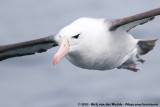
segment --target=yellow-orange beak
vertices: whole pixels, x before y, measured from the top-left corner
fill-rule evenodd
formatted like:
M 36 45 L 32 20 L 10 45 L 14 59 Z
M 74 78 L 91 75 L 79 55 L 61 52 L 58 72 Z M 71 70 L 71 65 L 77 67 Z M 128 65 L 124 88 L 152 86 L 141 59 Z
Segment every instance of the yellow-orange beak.
M 69 45 L 68 41 L 66 37 L 65 37 L 61 39 L 61 42 L 60 47 L 58 51 L 54 56 L 53 61 L 54 67 L 58 62 L 59 61 L 63 58 L 63 57 L 67 55 L 69 51 Z

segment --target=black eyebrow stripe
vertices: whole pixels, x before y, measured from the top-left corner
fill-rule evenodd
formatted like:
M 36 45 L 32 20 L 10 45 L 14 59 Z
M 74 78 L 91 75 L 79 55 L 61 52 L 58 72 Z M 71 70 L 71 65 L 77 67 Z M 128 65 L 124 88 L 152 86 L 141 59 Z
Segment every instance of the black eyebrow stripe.
M 78 38 L 80 34 L 78 34 L 74 36 L 71 37 L 77 39 Z

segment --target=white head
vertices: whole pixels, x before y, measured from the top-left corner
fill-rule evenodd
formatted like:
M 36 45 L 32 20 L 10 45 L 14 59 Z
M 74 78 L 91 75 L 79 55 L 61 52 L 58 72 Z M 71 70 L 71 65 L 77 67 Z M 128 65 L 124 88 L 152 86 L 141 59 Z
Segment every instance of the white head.
M 86 68 L 85 65 L 87 63 L 92 63 L 93 61 L 92 62 L 94 56 L 90 54 L 99 54 L 97 50 L 99 50 L 101 44 L 96 44 L 96 41 L 100 41 L 103 40 L 101 34 L 105 32 L 104 26 L 105 26 L 103 22 L 105 20 L 101 19 L 85 18 L 80 18 L 69 25 L 60 30 L 60 31 L 56 36 L 55 40 L 59 43 L 60 47 L 59 51 L 55 54 L 53 63 L 54 63 L 55 66 L 59 60 L 66 56 L 67 59 L 72 63 L 77 66 L 84 68 Z M 97 37 L 98 36 L 100 37 Z M 97 48 L 99 49 L 96 49 Z

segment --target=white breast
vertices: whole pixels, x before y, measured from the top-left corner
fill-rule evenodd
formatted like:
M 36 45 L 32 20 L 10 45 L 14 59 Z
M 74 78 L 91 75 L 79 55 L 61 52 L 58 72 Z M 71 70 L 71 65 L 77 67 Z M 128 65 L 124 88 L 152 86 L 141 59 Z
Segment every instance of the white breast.
M 85 28 L 83 31 L 84 39 L 83 43 L 82 43 L 76 47 L 75 51 L 70 52 L 66 57 L 71 63 L 79 67 L 87 69 L 104 70 L 112 69 L 117 67 L 124 63 L 130 56 L 134 50 L 135 50 L 137 41 L 130 35 L 124 31 L 120 29 L 118 29 L 117 31 L 109 32 L 111 31 L 107 30 L 107 26 L 104 24 L 103 20 L 97 20 L 92 22 L 92 25 L 88 26 L 85 26 Z

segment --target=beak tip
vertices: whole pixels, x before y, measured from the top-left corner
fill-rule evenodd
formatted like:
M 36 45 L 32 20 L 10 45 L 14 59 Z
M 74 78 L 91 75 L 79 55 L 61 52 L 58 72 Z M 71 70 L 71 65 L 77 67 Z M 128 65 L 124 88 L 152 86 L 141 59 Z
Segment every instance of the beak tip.
M 57 56 L 54 56 L 53 61 L 53 65 L 56 66 L 57 62 Z
M 56 66 L 56 65 L 53 61 L 53 65 Z

